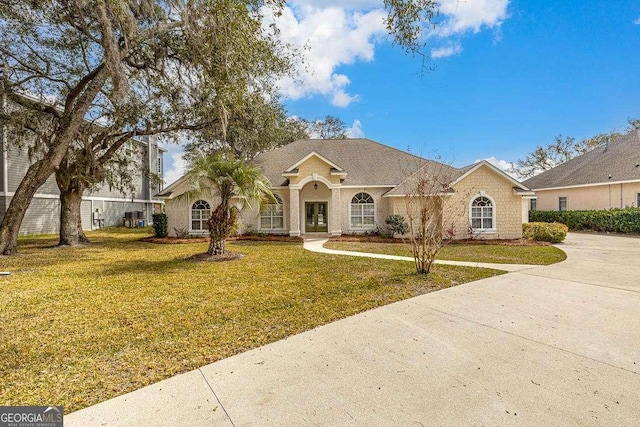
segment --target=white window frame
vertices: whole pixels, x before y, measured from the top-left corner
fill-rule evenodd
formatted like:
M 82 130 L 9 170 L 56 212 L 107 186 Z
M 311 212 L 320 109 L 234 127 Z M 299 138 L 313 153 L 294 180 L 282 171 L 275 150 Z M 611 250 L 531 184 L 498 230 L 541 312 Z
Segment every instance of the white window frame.
M 497 207 L 495 201 L 492 197 L 485 193 L 482 192 L 472 197 L 469 203 L 469 224 L 474 232 L 486 234 L 496 233 L 497 229 L 496 218 L 496 211 Z M 473 220 L 478 218 L 473 217 L 473 203 L 480 198 L 484 198 L 488 200 L 491 204 L 491 213 L 492 227 L 488 228 L 483 227 L 477 228 L 473 227 Z M 481 212 L 480 220 L 482 224 L 486 218 Z
M 192 204 L 190 209 L 189 224 L 189 231 L 194 234 L 204 234 L 208 233 L 208 229 L 206 223 L 211 214 L 211 205 L 207 200 L 202 199 L 197 201 Z M 193 229 L 193 221 L 199 221 L 201 229 Z M 202 203 L 206 204 L 208 208 L 201 209 L 195 208 L 195 206 Z M 198 212 L 199 219 L 194 219 L 194 212 Z M 208 214 L 203 217 L 202 213 L 208 210 Z
M 531 200 L 530 198 L 529 209 L 532 212 L 537 210 L 537 199 L 533 198 Z
M 375 198 L 369 193 L 364 191 L 360 191 L 353 196 L 350 201 L 349 208 L 349 230 L 360 231 L 374 230 L 376 227 L 376 207 Z M 359 217 L 361 221 L 361 226 L 353 225 L 354 212 L 354 206 L 357 206 L 361 211 Z M 367 196 L 373 201 L 370 203 L 354 203 L 354 199 L 358 196 L 363 194 Z M 364 206 L 371 206 L 373 211 L 373 215 L 364 215 Z M 374 220 L 372 224 L 364 224 L 364 217 L 370 217 Z
M 285 227 L 285 213 L 284 204 L 282 198 L 279 194 L 274 194 L 274 196 L 278 202 L 274 203 L 265 204 L 260 210 L 258 220 L 258 230 L 266 232 L 283 231 Z M 282 218 L 282 227 L 274 227 L 273 224 L 274 218 Z M 271 224 L 271 227 L 264 227 L 262 222 L 263 218 L 268 218 Z M 280 207 L 280 215 L 275 215 L 273 208 L 279 205 Z

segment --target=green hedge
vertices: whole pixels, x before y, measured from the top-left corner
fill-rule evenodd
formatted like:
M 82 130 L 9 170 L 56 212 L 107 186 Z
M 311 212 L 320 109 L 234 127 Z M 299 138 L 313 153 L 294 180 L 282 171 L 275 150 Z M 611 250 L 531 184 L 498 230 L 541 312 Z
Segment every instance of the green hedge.
M 153 214 L 153 227 L 156 237 L 165 237 L 168 235 L 167 222 L 167 215 L 164 213 L 160 213 L 158 214 Z
M 555 222 L 554 223 L 538 222 L 523 223 L 523 238 L 530 240 L 543 241 L 543 242 L 558 243 L 562 242 L 566 237 L 568 230 L 567 226 L 563 224 Z
M 532 222 L 556 222 L 566 224 L 571 231 L 588 230 L 604 232 L 635 233 L 640 233 L 640 208 L 634 207 L 629 207 L 621 209 L 599 210 L 563 211 L 531 211 L 528 219 Z

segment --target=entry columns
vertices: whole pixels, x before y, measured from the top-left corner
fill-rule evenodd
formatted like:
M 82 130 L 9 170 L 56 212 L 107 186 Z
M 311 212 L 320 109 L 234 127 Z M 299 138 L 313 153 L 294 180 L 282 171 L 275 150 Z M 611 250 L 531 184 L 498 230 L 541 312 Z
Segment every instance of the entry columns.
M 341 227 L 341 221 L 342 217 L 341 212 L 341 188 L 332 188 L 331 193 L 331 210 L 330 223 L 330 234 L 333 236 L 339 236 L 342 234 Z
M 299 189 L 294 189 L 290 188 L 290 209 L 289 218 L 290 224 L 289 228 L 290 232 L 289 231 L 290 236 L 300 236 L 300 210 Z

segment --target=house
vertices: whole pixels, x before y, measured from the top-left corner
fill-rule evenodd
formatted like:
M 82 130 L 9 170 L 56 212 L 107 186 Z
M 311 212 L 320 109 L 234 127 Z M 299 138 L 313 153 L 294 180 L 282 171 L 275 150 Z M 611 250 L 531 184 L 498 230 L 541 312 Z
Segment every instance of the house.
M 610 142 L 606 145 L 583 154 L 523 182 L 523 184 L 535 191 L 536 199 L 532 200 L 531 210 L 601 210 L 631 206 L 640 206 L 640 130 L 635 130 Z
M 161 211 L 162 201 L 153 198 L 154 194 L 161 190 L 161 186 L 155 183 L 142 173 L 143 169 L 162 177 L 163 152 L 167 151 L 158 146 L 156 139 L 152 137 L 131 139 L 126 147 L 123 147 L 139 166 L 140 173 L 135 179 L 133 192 L 124 193 L 111 189 L 106 185 L 86 192 L 82 199 L 81 212 L 83 229 L 89 230 L 104 226 L 124 225 L 124 216 L 128 217 L 126 223 L 138 225 L 140 220 L 149 225 L 153 213 Z M 15 192 L 31 163 L 26 148 L 14 143 L 7 129 L 0 127 L 0 212 L 0 224 Z M 53 174 L 35 195 L 23 219 L 20 230 L 20 234 L 34 234 L 57 233 L 59 229 L 60 209 L 59 190 Z
M 444 209 L 462 205 L 463 214 L 455 220 L 456 237 L 467 238 L 472 224 L 473 233 L 485 238 L 512 239 L 521 237 L 522 223 L 526 219 L 528 202 L 526 198 L 534 195 L 529 189 L 484 160 L 461 169 L 424 159 L 368 139 L 347 139 L 343 140 L 301 140 L 257 156 L 255 161 L 271 184 L 278 203 L 241 211 L 241 232 L 252 231 L 296 236 L 312 233 L 326 233 L 334 236 L 375 230 L 377 226 L 384 226 L 387 216 L 405 213 L 405 188 L 420 166 L 435 168 L 444 171 L 450 180 Z M 190 187 L 184 176 L 158 194 L 158 198 L 164 199 L 170 235 L 176 235 L 177 230 L 199 235 L 207 232 L 206 219 L 220 201 L 203 197 L 189 200 L 179 197 Z

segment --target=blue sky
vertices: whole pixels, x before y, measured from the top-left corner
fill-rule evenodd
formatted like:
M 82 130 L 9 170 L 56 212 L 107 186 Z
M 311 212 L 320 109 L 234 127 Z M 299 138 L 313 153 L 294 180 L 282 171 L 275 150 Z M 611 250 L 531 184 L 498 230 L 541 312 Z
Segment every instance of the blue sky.
M 290 2 L 285 13 L 278 23 L 284 40 L 295 45 L 306 45 L 305 70 L 298 82 L 282 81 L 281 87 L 290 114 L 313 120 L 332 114 L 346 122 L 353 136 L 362 136 L 427 157 L 439 156 L 456 166 L 462 166 L 480 159 L 494 157 L 497 163 L 515 161 L 539 145 L 550 143 L 559 134 L 584 138 L 616 128 L 621 130 L 629 117 L 640 118 L 640 2 L 636 0 L 459 0 L 441 0 L 441 26 L 427 32 L 425 52 L 432 56 L 428 63 L 432 70 L 422 71 L 422 59 L 414 57 L 391 45 L 383 31 L 381 2 L 374 0 L 310 0 Z M 171 178 L 180 173 L 179 150 L 172 148 L 166 160 L 167 171 Z

